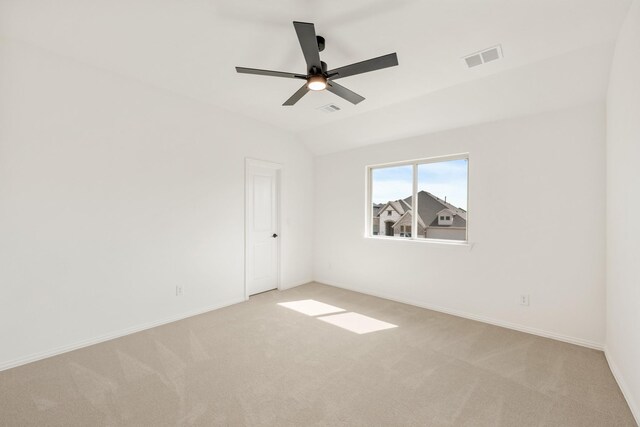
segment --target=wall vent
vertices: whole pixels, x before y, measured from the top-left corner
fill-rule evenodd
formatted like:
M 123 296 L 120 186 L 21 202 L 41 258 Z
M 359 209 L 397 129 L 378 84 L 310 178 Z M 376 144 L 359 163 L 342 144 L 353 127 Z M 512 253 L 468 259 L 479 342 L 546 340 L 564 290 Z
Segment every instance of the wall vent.
M 463 58 L 468 68 L 472 68 L 486 63 L 500 59 L 503 57 L 501 45 L 497 45 L 492 47 L 472 54 L 464 57 Z
M 334 104 L 329 104 L 316 108 L 326 113 L 333 113 L 337 111 L 341 110 L 341 108 Z

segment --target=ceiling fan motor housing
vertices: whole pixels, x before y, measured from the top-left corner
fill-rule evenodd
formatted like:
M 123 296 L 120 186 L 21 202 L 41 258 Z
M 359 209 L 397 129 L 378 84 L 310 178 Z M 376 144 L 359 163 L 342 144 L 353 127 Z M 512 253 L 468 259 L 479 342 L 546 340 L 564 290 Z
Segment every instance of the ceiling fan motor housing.
M 314 75 L 325 75 L 327 71 L 327 66 L 326 62 L 322 61 L 321 62 L 321 69 L 318 69 L 318 68 L 314 66 L 309 70 L 309 74 L 313 76 Z

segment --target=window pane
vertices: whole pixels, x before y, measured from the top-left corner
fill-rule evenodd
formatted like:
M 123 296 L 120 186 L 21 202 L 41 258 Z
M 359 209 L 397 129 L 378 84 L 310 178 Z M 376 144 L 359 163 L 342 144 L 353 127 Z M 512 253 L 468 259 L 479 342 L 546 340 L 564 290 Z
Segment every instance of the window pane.
M 468 159 L 455 160 L 429 163 L 418 165 L 418 229 L 414 237 L 453 240 L 467 240 L 467 189 Z
M 410 232 L 403 230 L 401 226 L 411 226 L 411 201 L 413 189 L 413 165 L 377 168 L 371 170 L 372 206 L 372 235 L 403 237 L 410 237 Z

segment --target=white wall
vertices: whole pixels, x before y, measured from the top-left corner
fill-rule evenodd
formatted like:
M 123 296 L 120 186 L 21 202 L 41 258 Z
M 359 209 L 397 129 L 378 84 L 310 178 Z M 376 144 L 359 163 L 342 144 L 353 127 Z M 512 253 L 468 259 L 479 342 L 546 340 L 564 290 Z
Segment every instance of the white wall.
M 636 0 L 631 8 L 618 40 L 612 68 L 607 103 L 607 341 L 607 357 L 637 421 L 640 422 L 640 203 L 640 111 L 640 2 Z
M 316 208 L 341 206 L 340 226 L 330 217 L 319 214 L 315 237 L 315 277 L 318 281 L 428 307 L 432 307 L 525 329 L 596 347 L 603 346 L 605 334 L 605 251 L 605 111 L 603 101 L 563 110 L 389 142 L 316 158 Z M 365 204 L 365 165 L 460 153 L 470 152 L 469 246 L 373 239 L 364 238 Z M 519 305 L 520 294 L 530 294 L 530 307 Z M 564 221 L 556 221 L 548 212 L 563 212 Z
M 0 368 L 103 336 L 110 336 L 140 326 L 243 300 L 244 202 L 244 156 L 283 163 L 282 283 L 286 288 L 312 279 L 311 245 L 313 160 L 309 152 L 290 135 L 267 125 L 56 56 L 21 43 L 0 41 L 0 240 Z M 185 296 L 175 297 L 175 285 L 185 285 Z
M 492 74 L 438 90 L 395 104 L 390 108 L 378 108 L 334 122 L 330 125 L 301 131 L 298 136 L 311 148 L 313 153 L 322 155 L 360 147 L 375 143 L 406 138 L 516 117 L 527 116 L 599 101 L 605 98 L 614 42 L 607 42 L 568 52 L 561 55 Z M 381 95 L 373 88 L 364 95 L 375 100 Z M 413 83 L 417 87 L 431 84 L 426 80 Z M 467 71 L 471 73 L 484 72 L 482 66 Z M 412 66 L 403 62 L 398 69 Z M 439 63 L 446 63 L 452 58 L 448 56 Z M 506 56 L 518 53 L 511 51 Z M 353 90 L 360 91 L 354 85 Z

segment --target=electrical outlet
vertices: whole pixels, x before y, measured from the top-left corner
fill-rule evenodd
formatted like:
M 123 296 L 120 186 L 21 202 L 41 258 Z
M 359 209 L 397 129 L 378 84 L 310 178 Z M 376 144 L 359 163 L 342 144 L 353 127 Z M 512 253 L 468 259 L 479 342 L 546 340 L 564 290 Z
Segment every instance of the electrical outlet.
M 184 294 L 184 290 L 183 285 L 176 285 L 176 296 L 183 296 Z
M 530 305 L 529 296 L 524 294 L 520 296 L 520 305 L 527 306 L 529 306 Z

